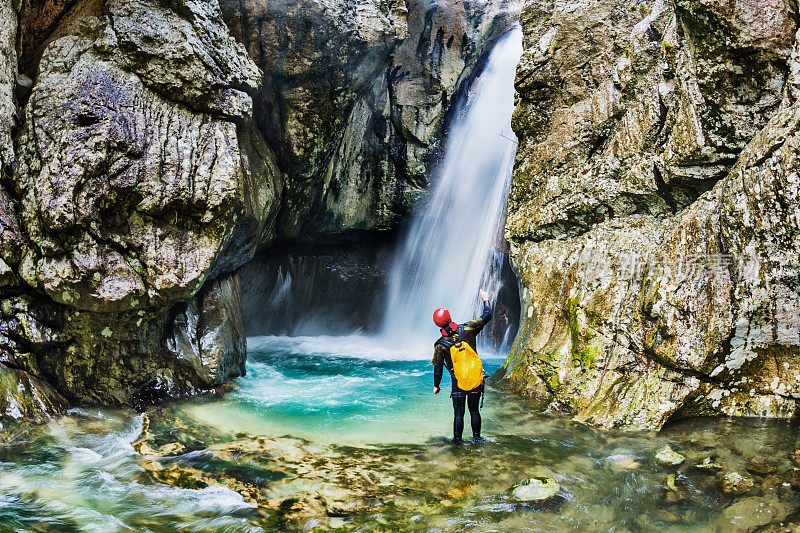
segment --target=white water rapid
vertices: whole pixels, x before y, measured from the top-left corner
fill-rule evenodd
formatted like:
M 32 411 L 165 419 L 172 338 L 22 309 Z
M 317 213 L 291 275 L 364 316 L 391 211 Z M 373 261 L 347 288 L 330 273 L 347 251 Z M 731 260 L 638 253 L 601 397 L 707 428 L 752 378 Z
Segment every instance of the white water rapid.
M 456 321 L 471 320 L 479 308 L 478 289 L 485 286 L 495 296 L 499 287 L 499 268 L 491 268 L 504 225 L 507 199 L 517 142 L 511 127 L 511 119 L 514 108 L 514 83 L 516 68 L 522 53 L 522 31 L 517 27 L 500 38 L 491 52 L 484 70 L 470 86 L 466 97 L 461 103 L 446 140 L 443 161 L 435 178 L 430 198 L 413 216 L 409 231 L 396 254 L 389 278 L 389 292 L 382 328 L 389 337 L 408 343 L 410 339 L 429 340 L 422 333 L 433 330 L 432 311 L 439 307 L 447 307 Z

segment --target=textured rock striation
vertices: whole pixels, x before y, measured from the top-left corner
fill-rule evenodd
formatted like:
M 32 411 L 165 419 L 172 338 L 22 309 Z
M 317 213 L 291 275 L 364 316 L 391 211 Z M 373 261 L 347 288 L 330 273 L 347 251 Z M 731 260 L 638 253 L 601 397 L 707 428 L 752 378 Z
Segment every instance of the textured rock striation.
M 268 223 L 275 215 L 282 182 L 273 154 L 252 124 L 252 96 L 260 85 L 259 71 L 242 46 L 230 36 L 217 5 L 205 2 L 185 2 L 181 11 L 151 2 L 111 1 L 67 6 L 53 21 L 38 58 L 31 91 L 17 99 L 20 130 L 15 140 L 14 167 L 3 176 L 3 206 L 7 216 L 2 253 L 11 278 L 5 286 L 0 350 L 4 363 L 50 383 L 69 400 L 122 404 L 208 389 L 242 372 L 243 341 L 228 346 L 236 356 L 217 357 L 198 367 L 189 353 L 175 354 L 166 346 L 177 303 L 189 301 L 196 312 L 209 315 L 201 290 L 224 272 L 230 272 L 253 256 L 256 245 L 270 238 Z M 205 329 L 228 328 L 227 321 L 211 312 L 213 318 L 204 322 Z M 223 296 L 236 301 L 235 290 L 227 290 Z
M 0 373 L 0 418 L 36 418 L 75 402 L 141 405 L 213 389 L 244 372 L 245 345 L 239 269 L 275 241 L 343 241 L 394 228 L 425 185 L 425 176 L 446 125 L 449 104 L 480 67 L 484 49 L 516 20 L 519 7 L 513 2 L 456 1 L 439 3 L 360 0 L 356 3 L 303 1 L 98 0 L 31 2 L 27 0 L 0 0 Z
M 582 421 L 606 427 L 659 428 L 669 420 L 692 415 L 793 416 L 800 393 L 800 175 L 797 161 L 800 130 L 797 78 L 800 56 L 797 4 L 788 1 L 738 2 L 696 0 L 625 2 L 610 0 L 585 2 L 527 1 L 522 16 L 526 48 L 516 81 L 519 99 L 513 125 L 520 139 L 510 199 L 506 234 L 521 283 L 523 322 L 513 350 L 498 377 L 522 391 L 547 398 Z

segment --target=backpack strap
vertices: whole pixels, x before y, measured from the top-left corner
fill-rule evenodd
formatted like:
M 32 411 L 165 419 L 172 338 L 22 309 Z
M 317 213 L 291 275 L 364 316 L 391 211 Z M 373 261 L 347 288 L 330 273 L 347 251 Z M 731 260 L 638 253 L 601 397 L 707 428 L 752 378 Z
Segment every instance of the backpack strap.
M 440 339 L 436 341 L 435 345 L 441 345 L 449 349 L 455 345 L 455 343 L 451 341 L 444 338 L 440 338 Z
M 464 330 L 464 325 L 459 325 L 457 331 L 459 338 L 459 343 L 463 342 L 465 341 Z

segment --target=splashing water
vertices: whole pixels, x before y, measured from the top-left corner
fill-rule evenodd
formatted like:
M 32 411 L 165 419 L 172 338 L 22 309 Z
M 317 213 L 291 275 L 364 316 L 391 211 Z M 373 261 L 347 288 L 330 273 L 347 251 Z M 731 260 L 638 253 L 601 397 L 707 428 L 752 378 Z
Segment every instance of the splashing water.
M 516 139 L 510 125 L 514 106 L 514 82 L 516 67 L 522 53 L 522 34 L 518 26 L 502 37 L 493 49 L 482 73 L 473 83 L 448 135 L 440 174 L 427 203 L 413 218 L 408 235 L 398 251 L 391 271 L 388 300 L 384 318 L 384 331 L 395 339 L 407 342 L 420 331 L 431 330 L 431 313 L 436 307 L 448 307 L 456 320 L 471 319 L 478 306 L 478 289 L 483 285 L 496 293 L 498 280 L 488 279 L 494 250 L 504 223 L 506 202 L 516 148 Z

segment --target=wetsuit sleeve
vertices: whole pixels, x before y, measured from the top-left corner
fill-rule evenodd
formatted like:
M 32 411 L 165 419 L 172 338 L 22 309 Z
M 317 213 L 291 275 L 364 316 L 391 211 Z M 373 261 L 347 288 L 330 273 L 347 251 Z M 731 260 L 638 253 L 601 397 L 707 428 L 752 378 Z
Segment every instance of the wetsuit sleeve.
M 481 316 L 477 319 L 468 322 L 464 324 L 464 329 L 468 332 L 477 335 L 483 328 L 492 318 L 492 312 L 491 307 L 488 301 L 485 301 L 483 311 Z
M 443 374 L 444 358 L 446 348 L 442 345 L 437 342 L 435 345 L 434 355 L 432 361 L 433 366 L 434 364 L 434 386 L 439 388 L 442 378 Z

